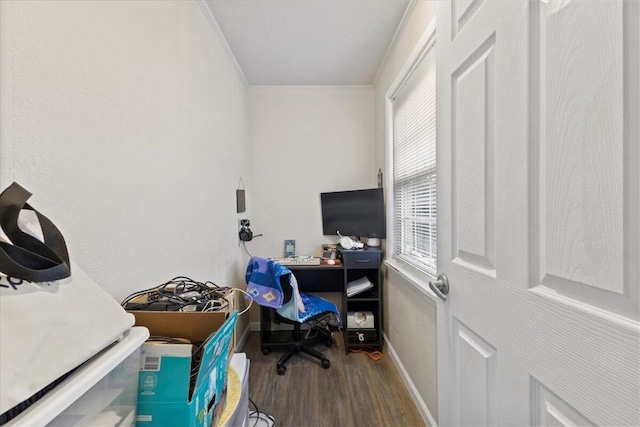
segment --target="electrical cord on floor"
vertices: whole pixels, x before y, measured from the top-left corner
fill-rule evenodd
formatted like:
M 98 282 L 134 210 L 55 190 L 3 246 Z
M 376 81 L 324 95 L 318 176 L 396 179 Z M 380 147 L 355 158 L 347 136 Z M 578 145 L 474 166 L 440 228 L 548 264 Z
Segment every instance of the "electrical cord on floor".
M 357 353 L 361 353 L 365 354 L 373 360 L 378 361 L 383 359 L 383 353 L 380 351 L 370 347 L 362 347 L 358 348 L 350 348 L 350 352 Z
M 249 416 L 249 420 L 255 420 L 251 427 L 275 427 L 275 420 L 272 416 L 267 414 L 260 411 L 255 403 L 250 397 L 248 401 L 252 404 L 256 411 L 250 411 Z

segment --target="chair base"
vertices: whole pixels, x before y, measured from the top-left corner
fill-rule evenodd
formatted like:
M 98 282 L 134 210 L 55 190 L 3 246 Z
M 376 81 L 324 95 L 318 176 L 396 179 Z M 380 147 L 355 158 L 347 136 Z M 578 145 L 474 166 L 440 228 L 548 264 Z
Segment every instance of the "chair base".
M 294 325 L 294 329 L 289 331 L 293 340 L 273 342 L 273 341 L 268 342 L 262 341 L 261 350 L 264 355 L 269 354 L 273 346 L 286 346 L 288 351 L 278 360 L 277 365 L 278 375 L 284 375 L 286 371 L 286 364 L 291 357 L 300 352 L 304 353 L 319 360 L 324 369 L 330 368 L 330 361 L 320 352 L 307 346 L 320 341 L 324 342 L 327 347 L 331 347 L 333 344 L 331 337 L 331 332 L 320 329 L 315 330 L 320 335 L 311 339 L 302 339 L 301 334 L 300 323 Z M 285 331 L 279 331 L 280 335 Z
M 261 327 L 260 336 L 262 353 L 265 355 L 269 354 L 272 348 L 283 348 L 286 352 L 278 361 L 276 366 L 279 374 L 283 376 L 287 369 L 285 365 L 294 354 L 301 352 L 306 354 L 319 360 L 323 368 L 327 369 L 331 366 L 329 360 L 320 352 L 309 347 L 317 342 L 324 342 L 327 347 L 331 347 L 333 344 L 331 328 L 327 327 L 313 327 L 308 331 L 301 331 L 301 323 L 289 320 L 278 315 L 276 311 L 268 307 L 261 306 Z M 274 331 L 271 330 L 272 323 L 292 325 L 293 329 Z M 309 324 L 313 321 L 317 321 L 329 315 L 323 312 L 309 319 L 307 323 Z M 311 332 L 316 333 L 311 337 L 309 336 Z
M 318 359 L 321 361 L 321 364 L 324 369 L 328 369 L 330 366 L 330 361 L 321 353 L 313 349 L 306 347 L 300 343 L 295 343 L 278 361 L 277 366 L 277 370 L 279 375 L 284 375 L 286 371 L 286 367 L 285 363 L 295 354 L 299 352 L 302 352 Z

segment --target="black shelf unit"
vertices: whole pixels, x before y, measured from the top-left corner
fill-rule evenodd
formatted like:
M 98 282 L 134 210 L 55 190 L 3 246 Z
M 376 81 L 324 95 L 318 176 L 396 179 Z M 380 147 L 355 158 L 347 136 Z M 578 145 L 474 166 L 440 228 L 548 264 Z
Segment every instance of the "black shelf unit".
M 383 281 L 381 267 L 383 252 L 379 249 L 368 248 L 356 250 L 341 250 L 344 273 L 343 312 L 344 338 L 345 348 L 347 355 L 350 348 L 368 346 L 381 348 L 382 342 L 382 315 Z M 358 311 L 372 312 L 374 319 L 374 328 L 363 329 L 359 328 L 348 328 L 347 318 L 349 313 Z M 347 283 L 361 278 L 366 277 L 373 284 L 372 288 L 347 298 Z

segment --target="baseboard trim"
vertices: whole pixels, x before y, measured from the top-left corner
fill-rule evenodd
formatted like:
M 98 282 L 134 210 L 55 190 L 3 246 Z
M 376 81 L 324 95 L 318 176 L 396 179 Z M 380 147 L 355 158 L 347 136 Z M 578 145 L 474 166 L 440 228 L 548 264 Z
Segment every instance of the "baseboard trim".
M 242 352 L 243 347 L 245 343 L 248 338 L 248 336 L 252 329 L 251 328 L 251 324 L 249 324 L 244 330 L 237 340 L 236 338 L 236 345 L 235 352 Z
M 383 338 L 384 342 L 392 361 L 398 370 L 402 379 L 406 386 L 423 420 L 428 426 L 437 427 L 437 424 L 424 401 L 418 392 L 418 391 L 401 361 L 387 337 L 383 331 Z

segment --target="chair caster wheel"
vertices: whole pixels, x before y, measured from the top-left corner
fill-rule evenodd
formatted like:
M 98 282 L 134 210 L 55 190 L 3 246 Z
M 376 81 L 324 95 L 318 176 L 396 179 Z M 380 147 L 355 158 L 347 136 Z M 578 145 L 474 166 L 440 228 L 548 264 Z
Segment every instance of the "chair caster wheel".
M 261 350 L 263 355 L 268 355 L 270 353 L 270 349 L 268 348 L 262 348 L 262 350 Z
M 279 365 L 277 368 L 278 375 L 284 375 L 286 372 L 286 366 L 282 365 Z
M 330 339 L 327 339 L 325 342 L 325 346 L 328 347 L 332 347 L 333 343 L 334 342 Z
M 328 369 L 330 367 L 330 363 L 328 359 L 323 359 L 321 363 L 323 368 L 326 369 Z

